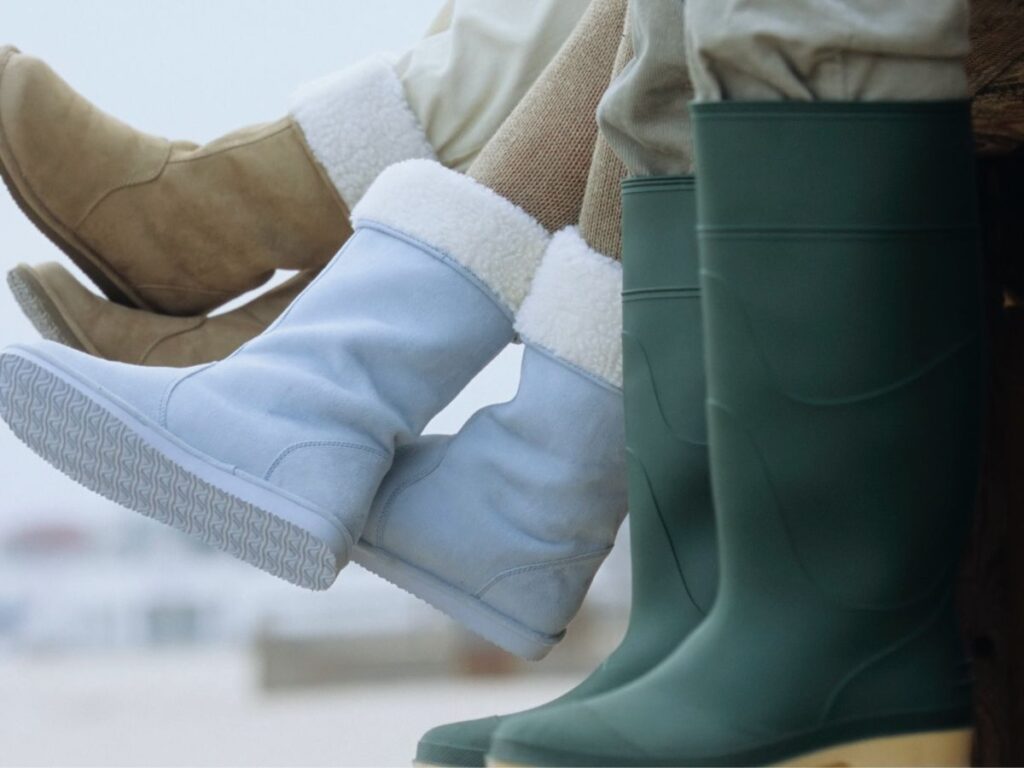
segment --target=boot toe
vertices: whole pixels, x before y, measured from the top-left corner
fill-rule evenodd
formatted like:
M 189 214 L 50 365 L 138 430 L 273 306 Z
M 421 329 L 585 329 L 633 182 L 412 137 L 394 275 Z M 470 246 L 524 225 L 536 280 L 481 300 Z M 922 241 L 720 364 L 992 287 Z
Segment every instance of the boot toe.
M 483 718 L 446 724 L 431 729 L 419 740 L 415 762 L 422 765 L 443 766 L 458 766 L 462 768 L 483 768 L 486 764 L 486 759 L 493 733 L 501 722 L 501 718 L 494 716 Z
M 60 105 L 71 97 L 72 92 L 60 78 L 41 60 L 22 53 L 14 47 L 6 46 L 0 50 L 0 121 L 6 141 L 19 163 L 36 159 L 46 160 L 42 145 L 48 137 L 39 137 L 38 132 L 41 128 L 45 133 L 49 120 L 59 120 L 62 110 Z
M 0 415 L 27 446 L 77 482 L 111 500 L 171 526 L 288 581 L 314 590 L 329 587 L 348 556 L 352 536 L 327 516 L 263 483 L 240 478 L 231 466 L 198 453 L 184 440 L 161 427 L 163 397 L 188 370 L 139 367 L 99 360 L 51 342 L 7 348 L 0 356 Z
M 0 168 L 16 196 L 48 230 L 66 240 L 75 238 L 74 231 L 104 197 L 114 189 L 152 179 L 163 169 L 170 152 L 170 142 L 140 132 L 98 109 L 75 91 L 42 60 L 19 52 L 13 48 L 0 49 Z
M 497 729 L 492 739 L 488 758 L 493 764 L 566 766 L 648 765 L 653 763 L 640 745 L 634 744 L 585 701 L 510 717 Z

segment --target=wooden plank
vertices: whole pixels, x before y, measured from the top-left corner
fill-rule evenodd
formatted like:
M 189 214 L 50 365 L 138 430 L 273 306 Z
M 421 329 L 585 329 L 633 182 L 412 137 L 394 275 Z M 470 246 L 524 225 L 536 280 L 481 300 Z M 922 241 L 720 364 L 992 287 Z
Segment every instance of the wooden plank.
M 974 98 L 973 119 L 976 144 L 979 154 L 987 156 L 1009 154 L 1024 146 L 1024 0 L 973 0 L 971 4 L 971 51 L 967 60 L 969 91 Z
M 1011 63 L 975 97 L 972 107 L 972 117 L 978 154 L 989 156 L 1011 153 L 1024 146 L 1024 53 L 1016 61 Z
M 970 7 L 970 27 L 971 49 L 966 62 L 968 72 L 969 94 L 973 96 L 982 93 L 987 86 L 1001 76 L 1007 68 L 1024 56 L 1024 0 L 972 0 Z

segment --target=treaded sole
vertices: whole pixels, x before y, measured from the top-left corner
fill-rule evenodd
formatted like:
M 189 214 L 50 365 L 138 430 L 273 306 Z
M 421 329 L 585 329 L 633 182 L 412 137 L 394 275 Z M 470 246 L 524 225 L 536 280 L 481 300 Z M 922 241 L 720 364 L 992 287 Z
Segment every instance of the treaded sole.
M 556 635 L 545 635 L 529 628 L 491 608 L 481 601 L 434 576 L 401 560 L 378 548 L 361 541 L 352 550 L 352 560 L 395 586 L 439 610 L 482 638 L 523 659 L 534 661 L 544 658 L 564 636 L 564 630 Z
M 20 265 L 7 272 L 7 282 L 10 290 L 23 313 L 42 337 L 84 352 L 90 352 L 63 319 L 60 313 L 26 267 Z
M 79 484 L 119 504 L 165 524 L 271 574 L 304 588 L 324 590 L 334 582 L 341 565 L 329 545 L 304 529 L 260 507 L 237 498 L 186 470 L 148 442 L 124 421 L 54 372 L 18 354 L 0 355 L 0 415 L 28 447 Z

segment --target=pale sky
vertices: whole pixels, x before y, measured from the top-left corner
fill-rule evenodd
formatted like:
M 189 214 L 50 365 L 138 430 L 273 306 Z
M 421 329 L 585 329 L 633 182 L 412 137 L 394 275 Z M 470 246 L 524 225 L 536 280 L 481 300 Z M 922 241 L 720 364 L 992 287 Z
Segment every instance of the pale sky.
M 424 31 L 441 3 L 437 0 L 179 0 L 160 2 L 129 0 L 0 0 L 0 43 L 10 43 L 49 62 L 65 80 L 100 107 L 140 129 L 171 138 L 204 142 L 240 126 L 277 118 L 285 112 L 290 92 L 298 85 L 381 50 L 401 51 Z M 0 532 L 30 517 L 75 513 L 90 516 L 129 514 L 81 488 L 37 458 L 0 423 Z M 5 191 L 0 191 L 0 272 L 4 274 L 17 263 L 56 260 L 71 268 L 69 260 L 25 219 Z M 516 383 L 519 354 L 519 347 L 502 354 L 431 427 L 432 431 L 452 432 L 480 405 L 512 396 Z M 0 281 L 0 347 L 38 337 L 22 316 L 4 284 Z

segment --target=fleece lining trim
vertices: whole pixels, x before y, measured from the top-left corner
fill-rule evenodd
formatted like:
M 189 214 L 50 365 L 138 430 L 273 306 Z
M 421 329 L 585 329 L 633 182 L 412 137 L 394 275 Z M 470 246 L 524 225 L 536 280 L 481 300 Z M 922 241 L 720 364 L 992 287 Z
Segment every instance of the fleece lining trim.
M 622 315 L 621 306 L 622 272 L 620 263 L 591 249 L 573 226 L 554 235 L 534 279 L 532 287 L 517 316 L 515 327 L 526 343 L 532 343 L 618 388 L 622 388 Z
M 403 87 L 391 63 L 383 56 L 374 56 L 341 71 L 301 86 L 293 96 L 290 114 L 300 127 L 314 156 L 326 172 L 349 209 L 358 203 L 377 176 L 391 164 L 411 158 L 435 158 L 434 151 L 419 121 L 407 101 Z
M 421 241 L 446 254 L 485 284 L 512 313 L 516 312 L 525 298 L 550 238 L 548 232 L 528 213 L 470 177 L 428 160 L 409 160 L 390 167 L 379 176 L 352 212 L 353 226 L 377 223 Z

